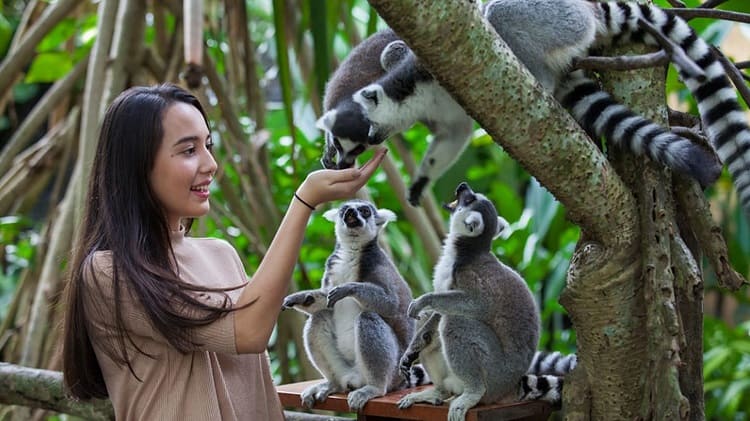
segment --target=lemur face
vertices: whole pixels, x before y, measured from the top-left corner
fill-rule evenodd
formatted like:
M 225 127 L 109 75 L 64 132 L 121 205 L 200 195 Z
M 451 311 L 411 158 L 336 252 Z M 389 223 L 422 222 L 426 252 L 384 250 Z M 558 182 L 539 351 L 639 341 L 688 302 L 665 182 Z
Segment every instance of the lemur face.
M 348 245 L 363 245 L 375 239 L 388 221 L 392 221 L 396 219 L 395 213 L 387 209 L 377 209 L 369 202 L 361 200 L 353 200 L 345 203 L 337 209 L 332 209 L 324 213 L 325 218 L 335 223 L 335 227 L 336 237 L 339 242 Z
M 493 204 L 482 194 L 473 192 L 467 183 L 463 182 L 457 187 L 455 195 L 456 199 L 451 203 L 443 206 L 451 212 L 450 223 L 450 233 L 454 235 L 465 237 L 477 237 L 483 234 L 487 229 L 492 230 L 492 238 L 496 238 L 502 231 L 508 227 L 507 221 L 503 218 L 498 216 Z
M 363 113 L 369 121 L 368 139 L 368 143 L 373 144 L 377 144 L 381 143 L 393 135 L 406 130 L 414 123 L 414 117 L 402 107 L 401 103 L 386 95 L 384 88 L 378 83 L 367 86 L 356 92 L 353 96 L 353 100 L 362 107 Z
M 331 169 L 338 169 L 349 168 L 353 166 L 357 157 L 369 147 L 368 143 L 369 121 L 364 117 L 361 107 L 351 101 L 344 101 L 335 108 L 328 111 L 316 122 L 318 128 L 324 131 L 326 140 L 324 152 L 321 162 L 324 168 Z M 338 155 L 338 161 L 334 158 Z

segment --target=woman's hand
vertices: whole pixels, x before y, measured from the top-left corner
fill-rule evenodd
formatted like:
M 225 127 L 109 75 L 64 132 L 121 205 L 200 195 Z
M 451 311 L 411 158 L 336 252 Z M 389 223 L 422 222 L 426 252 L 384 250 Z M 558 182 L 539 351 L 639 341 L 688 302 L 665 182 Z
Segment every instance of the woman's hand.
M 323 203 L 335 200 L 350 198 L 354 196 L 358 190 L 364 186 L 380 164 L 385 156 L 387 149 L 383 148 L 377 150 L 371 159 L 359 168 L 350 168 L 341 170 L 325 169 L 315 171 L 309 174 L 297 190 L 297 195 L 304 201 L 313 206 L 317 206 Z

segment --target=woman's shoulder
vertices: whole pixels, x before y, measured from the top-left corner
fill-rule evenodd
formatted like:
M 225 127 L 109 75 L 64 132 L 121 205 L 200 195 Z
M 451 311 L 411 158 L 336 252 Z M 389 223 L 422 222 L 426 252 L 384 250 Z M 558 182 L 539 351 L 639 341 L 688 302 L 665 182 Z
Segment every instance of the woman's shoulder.
M 84 266 L 88 270 L 93 270 L 97 274 L 102 274 L 107 276 L 111 276 L 113 263 L 112 252 L 109 250 L 98 250 L 90 254 Z

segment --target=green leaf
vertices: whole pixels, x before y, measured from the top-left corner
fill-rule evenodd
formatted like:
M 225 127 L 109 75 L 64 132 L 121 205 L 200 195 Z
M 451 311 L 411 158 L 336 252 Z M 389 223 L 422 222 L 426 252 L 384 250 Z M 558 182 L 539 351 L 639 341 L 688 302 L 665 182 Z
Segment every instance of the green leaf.
M 9 21 L 0 13 L 0 57 L 4 57 L 7 51 L 13 36 L 13 28 Z
M 63 77 L 72 69 L 73 65 L 71 56 L 67 53 L 50 52 L 48 53 L 42 53 L 37 56 L 32 63 L 30 69 L 25 78 L 25 82 L 30 83 L 52 83 Z

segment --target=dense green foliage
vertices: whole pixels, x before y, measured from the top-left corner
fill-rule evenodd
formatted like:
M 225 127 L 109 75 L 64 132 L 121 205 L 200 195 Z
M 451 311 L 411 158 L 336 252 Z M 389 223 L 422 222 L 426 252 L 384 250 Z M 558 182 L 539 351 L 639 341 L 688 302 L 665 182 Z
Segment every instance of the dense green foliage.
M 266 109 L 265 122 L 254 121 L 247 113 L 239 117 L 248 138 L 267 138 L 263 152 L 268 158 L 274 206 L 284 211 L 296 187 L 308 172 L 320 168 L 322 137 L 314 124 L 323 86 L 336 62 L 344 58 L 354 42 L 384 25 L 364 0 L 311 1 L 297 13 L 297 26 L 288 28 L 283 17 L 285 1 L 247 1 L 251 35 L 262 64 L 257 70 L 265 87 Z M 463 180 L 493 200 L 502 216 L 511 222 L 512 231 L 495 242 L 495 251 L 502 261 L 520 271 L 538 298 L 544 326 L 541 348 L 575 353 L 575 336 L 557 299 L 564 286 L 569 259 L 579 238 L 579 229 L 565 219 L 565 209 L 482 131 L 479 127 L 459 162 L 431 190 L 439 204 L 450 200 L 455 186 Z M 736 302 L 737 310 L 725 319 L 705 318 L 705 367 L 707 419 L 748 419 L 750 403 L 750 323 L 734 324 L 750 317 L 747 291 L 731 294 L 719 289 L 711 272 L 706 273 L 707 292 Z M 15 85 L 13 102 L 20 108 L 35 100 L 46 84 L 63 77 L 91 46 L 97 17 L 92 13 L 78 19 L 66 19 L 43 40 L 24 80 Z M 431 289 L 432 269 L 419 235 L 405 218 L 397 197 L 381 170 L 367 186 L 377 207 L 392 209 L 400 218 L 387 226 L 385 238 L 400 271 L 412 287 L 415 296 Z M 39 215 L 15 214 L 0 216 L 0 321 L 16 289 L 21 272 L 34 264 L 34 254 L 45 219 Z M 750 229 L 736 204 L 731 181 L 726 173 L 708 192 L 729 246 L 733 267 L 746 276 L 750 273 Z M 332 226 L 317 213 L 310 222 L 295 279 L 298 289 L 319 286 L 325 260 L 334 246 Z M 238 249 L 250 274 L 261 261 L 256 238 L 250 238 L 229 213 L 217 212 L 199 222 L 197 232 L 227 239 Z M 241 185 L 245 176 L 236 156 L 222 146 L 221 127 L 215 127 L 218 156 L 223 174 L 231 185 Z M 419 160 L 426 148 L 427 129 L 419 125 L 403 135 L 411 155 L 403 157 L 391 149 L 406 181 L 408 177 L 403 160 Z M 223 74 L 227 35 L 217 23 L 206 27 L 206 43 L 219 71 Z M 0 56 L 4 55 L 21 12 L 18 2 L 9 2 L 14 5 L 0 10 Z M 694 25 L 710 42 L 720 43 L 729 26 L 699 19 Z M 694 103 L 671 71 L 667 88 L 677 96 L 685 110 L 695 109 Z M 0 147 L 16 124 L 7 113 L 0 117 Z M 212 186 L 212 207 L 227 210 L 227 197 L 219 186 Z M 221 2 L 206 1 L 209 20 L 221 20 Z M 731 10 L 750 11 L 745 0 L 733 0 L 724 5 Z M 66 54 L 60 46 L 72 37 L 77 41 L 76 54 Z M 312 53 L 312 72 L 303 71 L 303 54 Z M 209 107 L 213 122 L 219 121 L 219 108 Z M 147 26 L 147 42 L 153 42 L 153 26 Z M 269 225 L 262 240 L 267 242 L 274 233 Z M 706 309 L 720 315 L 721 306 Z M 288 350 L 293 359 L 296 351 Z

